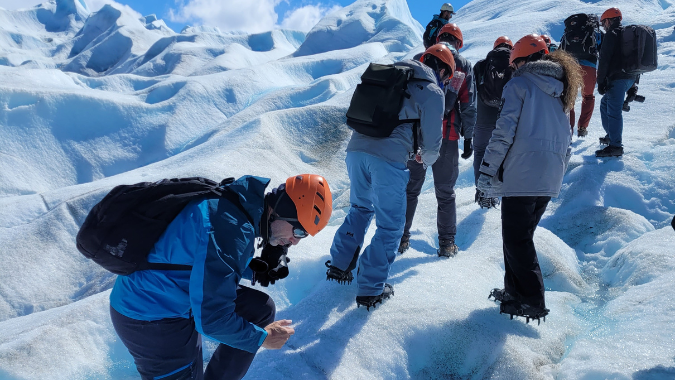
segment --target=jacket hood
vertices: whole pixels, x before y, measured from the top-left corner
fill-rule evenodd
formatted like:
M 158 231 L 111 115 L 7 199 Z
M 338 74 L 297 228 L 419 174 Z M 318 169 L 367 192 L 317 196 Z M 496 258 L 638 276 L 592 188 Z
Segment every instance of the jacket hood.
M 563 79 L 565 74 L 562 65 L 552 61 L 546 60 L 537 60 L 539 61 L 529 62 L 521 67 L 514 72 L 513 77 L 517 77 L 521 76 L 531 81 L 544 92 L 554 97 L 560 97 L 564 89 Z
M 406 60 L 399 62 L 395 63 L 395 66 L 402 66 L 412 68 L 414 72 L 413 78 L 423 80 L 429 81 L 435 84 L 438 84 L 434 71 L 430 68 L 424 64 L 418 61 L 412 60 Z
M 243 207 L 255 221 L 261 221 L 264 210 L 264 204 L 265 190 L 271 179 L 247 175 L 239 178 L 231 184 L 229 186 L 239 195 L 240 201 Z M 256 236 L 260 236 L 261 232 L 259 223 L 255 223 L 254 227 L 256 231 Z

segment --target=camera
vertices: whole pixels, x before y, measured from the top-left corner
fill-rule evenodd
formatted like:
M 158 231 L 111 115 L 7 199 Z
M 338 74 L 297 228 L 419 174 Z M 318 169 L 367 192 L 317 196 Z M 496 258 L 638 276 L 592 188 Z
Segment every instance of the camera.
M 622 107 L 623 112 L 624 111 L 629 113 L 630 109 L 629 103 L 636 101 L 640 103 L 644 102 L 646 98 L 643 96 L 637 94 L 638 89 L 637 85 L 633 85 L 627 92 L 627 95 Z

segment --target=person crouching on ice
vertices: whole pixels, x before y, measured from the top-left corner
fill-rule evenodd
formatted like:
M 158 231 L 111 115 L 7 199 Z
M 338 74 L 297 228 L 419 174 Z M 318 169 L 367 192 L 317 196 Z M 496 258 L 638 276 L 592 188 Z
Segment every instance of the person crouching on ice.
M 304 174 L 291 177 L 271 192 L 264 194 L 270 179 L 248 176 L 242 177 L 228 186 L 240 197 L 237 205 L 225 198 L 200 199 L 190 202 L 170 224 L 148 256 L 149 262 L 189 265 L 192 270 L 143 270 L 117 278 L 110 297 L 112 323 L 118 335 L 131 354 L 142 379 L 219 379 L 238 380 L 245 375 L 259 348 L 280 349 L 295 331 L 288 320 L 275 320 L 275 303 L 266 293 L 238 284 L 243 276 L 264 286 L 286 276 L 279 273 L 280 266 L 287 270 L 286 249 L 309 235 L 314 236 L 328 224 L 332 211 L 332 196 L 327 181 L 319 175 Z M 202 335 L 220 342 L 204 372 L 202 356 Z M 260 237 L 264 246 L 261 257 L 254 260 L 255 240 Z M 261 260 L 263 269 L 253 273 L 255 262 L 260 269 Z
M 573 106 L 582 82 L 581 69 L 576 60 L 564 51 L 556 51 L 549 56 L 545 41 L 538 35 L 532 34 L 522 38 L 515 44 L 510 56 L 510 62 L 514 69 L 513 78 L 504 86 L 500 115 L 481 164 L 477 188 L 488 197 L 502 196 L 502 232 L 505 273 L 503 289 L 494 289 L 489 296 L 500 302 L 500 312 L 537 320 L 547 315 L 549 311 L 545 304 L 543 280 L 533 240 L 534 232 L 551 198 L 559 195 L 570 154 L 571 132 L 567 115 Z

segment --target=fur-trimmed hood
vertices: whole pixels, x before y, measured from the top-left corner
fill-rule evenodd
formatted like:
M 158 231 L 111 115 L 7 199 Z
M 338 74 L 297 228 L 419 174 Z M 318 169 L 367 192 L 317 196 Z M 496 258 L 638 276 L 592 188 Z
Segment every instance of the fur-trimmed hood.
M 563 94 L 564 86 L 562 80 L 564 76 L 564 71 L 562 66 L 556 62 L 545 60 L 537 60 L 539 61 L 530 62 L 522 66 L 514 72 L 513 77 L 517 77 L 522 76 L 533 82 L 538 87 L 547 94 L 554 97 L 559 97 Z

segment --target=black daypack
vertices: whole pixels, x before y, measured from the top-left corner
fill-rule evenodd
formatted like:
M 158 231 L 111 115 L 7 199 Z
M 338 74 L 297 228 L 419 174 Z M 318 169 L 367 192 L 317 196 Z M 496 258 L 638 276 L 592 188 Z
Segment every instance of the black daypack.
M 628 74 L 637 75 L 656 70 L 658 63 L 656 32 L 651 27 L 642 25 L 630 25 L 622 28 L 621 48 L 622 50 L 622 71 Z
M 418 120 L 399 120 L 399 113 L 402 107 L 403 101 L 411 96 L 407 90 L 408 84 L 415 72 L 412 68 L 400 66 L 371 63 L 367 69 L 361 77 L 362 83 L 357 86 L 347 112 L 347 125 L 359 133 L 373 137 L 388 137 L 397 126 L 404 123 L 413 122 Z
M 228 199 L 244 213 L 252 224 L 253 220 L 240 203 L 238 195 L 227 186 L 235 180 L 228 178 L 219 183 L 201 177 L 165 179 L 157 182 L 143 182 L 132 185 L 121 185 L 114 188 L 89 212 L 76 237 L 77 249 L 86 257 L 97 263 L 109 271 L 119 275 L 127 275 L 139 270 L 155 269 L 162 270 L 190 270 L 191 266 L 174 264 L 148 263 L 147 256 L 168 226 L 190 201 L 199 198 L 211 198 L 222 197 Z
M 581 13 L 570 16 L 564 22 L 565 27 L 563 36 L 561 37 L 560 49 L 569 53 L 579 60 L 586 60 L 592 62 L 597 62 L 598 52 L 596 35 L 599 31 L 600 24 L 596 15 L 590 14 L 585 14 Z
M 494 108 L 499 108 L 501 101 L 504 86 L 511 79 L 513 71 L 510 65 L 510 49 L 506 47 L 500 47 L 489 52 L 486 58 L 481 64 L 480 76 L 477 78 L 477 87 L 478 93 L 482 101 L 487 105 Z

